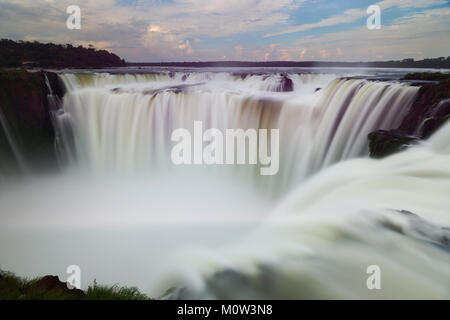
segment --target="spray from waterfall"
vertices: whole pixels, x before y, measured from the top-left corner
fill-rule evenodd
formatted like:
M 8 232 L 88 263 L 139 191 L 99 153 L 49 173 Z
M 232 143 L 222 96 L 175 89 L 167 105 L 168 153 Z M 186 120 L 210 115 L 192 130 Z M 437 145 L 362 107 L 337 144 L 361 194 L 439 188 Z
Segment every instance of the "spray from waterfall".
M 289 194 L 265 221 L 244 240 L 213 252 L 195 249 L 181 251 L 167 263 L 165 271 L 160 274 L 158 288 L 174 286 L 180 289 L 174 293 L 174 298 L 191 299 L 325 299 L 449 299 L 448 284 L 450 280 L 449 232 L 450 218 L 448 213 L 450 188 L 450 122 L 427 141 L 428 142 L 382 160 L 356 159 L 342 162 L 325 169 Z M 366 287 L 367 271 L 371 265 L 382 270 L 381 290 L 370 290 Z
M 265 298 L 448 298 L 449 267 L 448 243 L 450 176 L 449 124 L 427 141 L 397 155 L 381 160 L 369 160 L 367 134 L 373 130 L 397 128 L 416 97 L 419 88 L 396 82 L 381 82 L 353 79 L 338 74 L 287 74 L 269 73 L 236 75 L 226 72 L 169 72 L 147 74 L 61 73 L 60 78 L 66 88 L 66 95 L 53 111 L 58 148 L 67 160 L 66 170 L 55 176 L 35 179 L 6 188 L 0 195 L 3 212 L 0 236 L 16 241 L 0 241 L 3 262 L 34 258 L 33 271 L 46 272 L 53 266 L 66 264 L 67 259 L 85 265 L 83 287 L 96 278 L 99 282 L 138 286 L 153 297 L 175 286 L 172 298 L 213 298 L 234 299 Z M 278 129 L 280 134 L 280 171 L 274 176 L 262 177 L 258 167 L 236 166 L 211 168 L 203 166 L 174 167 L 170 157 L 172 132 L 182 127 L 192 132 L 195 121 L 202 121 L 205 129 Z M 383 273 L 382 291 L 371 291 L 366 288 L 367 267 L 378 265 Z M 7 234 L 8 229 L 29 231 L 31 240 L 22 251 L 11 249 L 9 243 L 21 243 L 23 237 Z M 54 235 L 62 238 L 57 245 L 60 254 L 54 255 Z

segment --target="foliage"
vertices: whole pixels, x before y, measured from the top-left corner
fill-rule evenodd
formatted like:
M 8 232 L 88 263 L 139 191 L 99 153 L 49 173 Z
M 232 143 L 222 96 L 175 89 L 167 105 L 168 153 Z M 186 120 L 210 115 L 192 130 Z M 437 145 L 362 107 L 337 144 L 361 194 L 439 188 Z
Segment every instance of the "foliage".
M 94 285 L 90 286 L 86 292 L 86 299 L 91 300 L 147 300 L 150 298 L 144 294 L 140 293 L 136 287 L 119 287 L 118 285 L 108 286 L 94 284 Z
M 450 74 L 445 74 L 438 72 L 433 73 L 423 72 L 417 73 L 419 72 L 415 73 L 410 73 L 404 76 L 403 80 L 414 80 L 435 81 L 440 81 L 449 80 L 450 78 Z
M 50 288 L 38 284 L 43 278 L 28 279 L 18 277 L 10 272 L 0 270 L 0 300 L 150 300 L 148 296 L 142 293 L 135 287 L 121 287 L 117 285 L 109 286 L 93 284 L 84 292 L 62 288 L 58 285 Z
M 5 39 L 0 39 L 0 67 L 19 67 L 23 66 L 28 67 L 59 68 L 94 68 L 117 67 L 125 65 L 125 61 L 116 55 L 105 50 L 96 50 L 92 47 L 88 48 L 81 46 L 76 47 L 69 44 L 64 45 L 49 43 L 40 43 L 36 41 L 32 42 L 24 41 L 16 41 Z

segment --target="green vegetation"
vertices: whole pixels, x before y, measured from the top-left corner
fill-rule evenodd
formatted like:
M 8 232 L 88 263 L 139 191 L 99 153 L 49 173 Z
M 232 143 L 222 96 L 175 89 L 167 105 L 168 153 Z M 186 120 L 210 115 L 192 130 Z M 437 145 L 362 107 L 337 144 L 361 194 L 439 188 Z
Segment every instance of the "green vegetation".
M 135 287 L 120 287 L 116 285 L 110 286 L 98 285 L 94 282 L 85 292 L 77 289 L 68 289 L 65 283 L 59 281 L 57 277 L 51 276 L 46 276 L 41 278 L 31 279 L 26 279 L 18 277 L 12 273 L 0 270 L 0 300 L 150 300 L 149 297 L 142 293 Z
M 383 158 L 390 155 L 404 150 L 417 143 L 418 138 L 411 136 L 398 132 L 393 131 L 377 130 L 379 131 L 371 132 L 368 136 L 369 142 L 370 156 L 373 158 Z
M 11 68 L 22 67 L 62 68 L 101 68 L 125 66 L 125 61 L 116 55 L 105 50 L 96 50 L 92 47 L 86 48 L 79 46 L 76 47 L 69 44 L 63 45 L 49 43 L 45 43 L 21 41 L 16 41 L 5 39 L 0 39 L 0 67 L 7 67 Z
M 450 74 L 444 74 L 439 72 L 431 73 L 425 72 L 421 72 L 419 73 L 410 73 L 404 76 L 405 77 L 401 80 L 411 80 L 432 81 L 449 81 L 450 79 Z
M 91 300 L 149 300 L 150 298 L 144 294 L 140 293 L 136 287 L 120 287 L 116 285 L 111 286 L 107 286 L 99 285 L 94 284 L 93 286 L 89 286 L 88 290 L 86 292 L 86 299 Z

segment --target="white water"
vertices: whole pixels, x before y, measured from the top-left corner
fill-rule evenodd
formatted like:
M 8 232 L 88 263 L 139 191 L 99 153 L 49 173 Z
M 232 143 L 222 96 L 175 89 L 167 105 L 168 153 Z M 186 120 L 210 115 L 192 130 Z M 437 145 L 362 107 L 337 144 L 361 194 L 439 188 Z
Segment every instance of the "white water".
M 448 216 L 450 181 L 448 126 L 439 132 L 423 146 L 380 161 L 367 159 L 367 134 L 373 130 L 395 128 L 411 104 L 418 89 L 397 83 L 337 79 L 338 75 L 289 75 L 294 84 L 294 92 L 278 92 L 281 77 L 275 74 L 240 77 L 224 73 L 177 73 L 156 75 L 60 75 L 68 90 L 56 119 L 62 156 L 70 160 L 65 172 L 55 177 L 33 179 L 9 188 L 0 194 L 0 202 L 3 209 L 0 248 L 2 267 L 27 275 L 54 273 L 63 276 L 67 264 L 80 264 L 84 276 L 82 280 L 84 288 L 96 278 L 99 283 L 134 285 L 155 296 L 173 286 L 187 290 L 176 292 L 175 297 L 226 298 L 449 298 L 449 268 L 448 241 Z M 173 168 L 168 157 L 171 148 L 170 133 L 181 126 L 192 130 L 194 120 L 202 120 L 206 128 L 280 128 L 280 172 L 274 177 L 260 177 L 256 167 Z M 382 290 L 369 291 L 366 287 L 366 267 L 373 264 L 380 265 L 382 272 Z M 399 213 L 406 209 L 421 217 Z
M 169 156 L 173 144 L 170 140 L 171 133 L 178 128 L 186 128 L 193 132 L 194 121 L 203 120 L 204 129 L 217 128 L 223 132 L 227 129 L 241 128 L 245 130 L 251 128 L 280 129 L 281 141 L 281 156 L 280 173 L 270 181 L 270 191 L 288 188 L 325 167 L 343 160 L 368 154 L 367 134 L 377 129 L 389 129 L 398 126 L 413 100 L 418 88 L 395 83 L 370 82 L 363 80 L 346 80 L 336 79 L 337 75 L 290 75 L 294 85 L 294 92 L 273 92 L 279 89 L 280 76 L 274 75 L 233 76 L 227 73 L 201 73 L 191 74 L 175 73 L 172 78 L 166 75 L 118 75 L 100 74 L 96 76 L 66 74 L 61 76 L 69 91 L 64 100 L 64 113 L 60 119 L 72 118 L 75 135 L 75 150 L 70 154 L 77 154 L 79 159 L 73 161 L 97 172 L 105 170 L 121 171 L 158 170 L 171 163 Z M 258 168 L 239 168 L 238 176 L 246 176 L 247 181 L 253 180 L 256 184 L 262 184 Z
M 162 287 L 183 283 L 188 290 L 180 293 L 179 297 L 224 298 L 308 298 L 357 299 L 361 298 L 404 299 L 448 299 L 450 295 L 450 257 L 449 253 L 450 217 L 448 210 L 450 203 L 450 122 L 423 145 L 383 160 L 357 159 L 343 162 L 323 171 L 291 193 L 265 222 L 263 226 L 254 232 L 243 242 L 219 252 L 184 252 L 174 260 L 191 262 L 177 267 L 175 262 L 169 263 L 172 269 Z M 368 290 L 366 286 L 366 270 L 369 265 L 376 265 L 381 268 L 382 290 Z

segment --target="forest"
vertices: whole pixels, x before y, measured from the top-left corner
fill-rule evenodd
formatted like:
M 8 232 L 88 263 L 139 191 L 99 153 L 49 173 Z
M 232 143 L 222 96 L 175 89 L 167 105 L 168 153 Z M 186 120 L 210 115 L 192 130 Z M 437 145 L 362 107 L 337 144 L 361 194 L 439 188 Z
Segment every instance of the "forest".
M 0 39 L 0 67 L 31 67 L 54 68 L 96 68 L 119 67 L 125 65 L 125 61 L 116 55 L 105 50 L 97 50 L 92 47 L 86 48 L 82 46 L 74 46 L 70 44 L 63 45 L 59 44 L 22 41 L 15 41 L 7 39 Z

